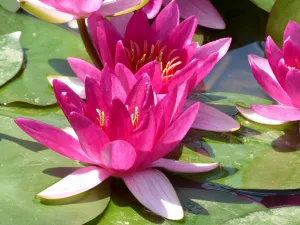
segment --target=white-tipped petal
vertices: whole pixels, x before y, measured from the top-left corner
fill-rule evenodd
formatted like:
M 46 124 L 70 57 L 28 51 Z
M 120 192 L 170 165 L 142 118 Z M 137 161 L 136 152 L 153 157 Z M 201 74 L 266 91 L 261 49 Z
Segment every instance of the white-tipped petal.
M 274 120 L 264 117 L 254 112 L 252 109 L 244 107 L 238 105 L 236 106 L 239 112 L 246 118 L 250 120 L 261 124 L 272 125 L 280 125 L 285 123 L 284 121 Z
M 78 136 L 77 135 L 72 127 L 66 127 L 62 129 L 63 131 L 70 135 L 74 138 L 78 140 Z
M 84 84 L 79 78 L 75 77 L 70 77 L 58 75 L 47 75 L 47 79 L 51 86 L 53 86 L 53 80 L 57 79 L 58 80 L 66 84 L 67 85 L 77 94 L 83 99 L 85 99 L 86 98 Z
M 152 211 L 157 214 L 168 219 L 173 220 L 179 220 L 183 218 L 184 214 L 183 210 L 176 193 L 172 185 L 166 176 L 161 172 L 157 170 L 153 169 L 146 169 L 121 178 L 124 180 L 124 181 L 129 189 L 139 202 Z
M 79 194 L 93 188 L 102 182 L 112 174 L 106 170 L 99 167 L 93 166 L 89 167 L 85 167 L 78 170 L 69 175 L 40 193 L 36 196 L 46 199 L 60 199 L 65 198 Z
M 207 172 L 216 169 L 219 165 L 219 163 L 195 163 L 181 162 L 179 161 L 162 158 L 156 161 L 151 164 L 151 167 L 156 167 L 163 168 L 167 170 L 172 172 L 187 173 L 194 173 Z

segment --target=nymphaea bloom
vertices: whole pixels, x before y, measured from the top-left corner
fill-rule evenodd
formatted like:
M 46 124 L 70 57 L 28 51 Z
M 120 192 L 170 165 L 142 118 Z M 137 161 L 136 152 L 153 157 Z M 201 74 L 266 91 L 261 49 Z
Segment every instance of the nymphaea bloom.
M 223 29 L 225 28 L 225 24 L 222 18 L 218 12 L 209 0 L 176 0 L 180 10 L 180 16 L 183 18 L 187 18 L 194 15 L 196 16 L 198 20 L 198 24 L 202 26 L 217 29 Z M 162 5 L 166 5 L 173 0 L 150 0 L 148 4 L 144 7 L 145 11 L 146 12 L 149 19 L 151 19 L 155 17 L 158 13 L 162 6 Z
M 254 55 L 250 55 L 249 58 L 250 65 L 254 76 L 257 81 L 267 94 L 279 103 L 279 105 L 251 105 L 250 108 L 238 107 L 238 108 L 243 115 L 249 119 L 264 124 L 276 125 L 291 121 L 296 121 L 300 120 L 300 93 L 299 89 L 300 79 L 300 25 L 290 20 L 285 30 L 284 35 L 283 47 L 282 50 L 276 45 L 270 36 L 267 38 L 266 45 L 266 53 L 267 59 L 262 58 Z
M 198 21 L 195 17 L 191 17 L 179 24 L 179 11 L 176 2 L 170 2 L 158 16 L 151 26 L 143 9 L 138 11 L 132 16 L 128 14 L 120 17 L 114 17 L 109 21 L 98 13 L 92 14 L 88 19 L 90 31 L 101 60 L 108 70 L 113 71 L 119 78 L 129 80 L 125 82 L 134 83 L 142 74 L 147 73 L 151 78 L 154 90 L 159 95 L 165 95 L 177 85 L 189 81 L 188 91 L 190 91 L 211 71 L 214 66 L 226 53 L 230 45 L 231 39 L 227 38 L 212 42 L 200 47 L 197 43 L 192 41 Z M 222 132 L 233 131 L 239 129 L 239 124 L 230 117 L 214 108 L 202 103 L 200 109 L 192 128 Z M 82 80 L 69 80 L 68 85 L 72 86 L 83 87 L 84 76 L 98 73 L 88 64 L 80 60 L 72 59 L 68 60 L 74 72 Z M 67 78 L 55 76 L 56 79 L 66 80 Z M 84 94 L 83 88 L 78 89 Z M 187 105 L 194 102 L 187 101 Z M 50 81 L 54 78 L 48 77 Z
M 52 186 L 38 194 L 39 197 L 47 199 L 60 199 L 75 195 L 93 188 L 111 176 L 121 178 L 140 203 L 157 214 L 169 219 L 176 220 L 183 218 L 183 210 L 174 189 L 166 176 L 159 170 L 154 168 L 161 168 L 169 171 L 183 173 L 196 173 L 210 171 L 217 167 L 219 163 L 202 164 L 181 162 L 169 159 L 162 158 L 176 147 L 188 131 L 196 116 L 199 108 L 199 103 L 194 104 L 184 111 L 182 109 L 187 93 L 185 84 L 177 86 L 157 104 L 157 97 L 153 91 L 150 79 L 147 75 L 141 76 L 130 91 L 126 93 L 118 80 L 111 76 L 106 76 L 99 74 L 100 85 L 96 80 L 89 76 L 85 77 L 86 103 L 65 84 L 57 80 L 53 81 L 56 98 L 72 127 L 65 131 L 43 123 L 28 119 L 15 119 L 18 126 L 30 136 L 42 144 L 58 153 L 71 159 L 80 161 L 89 165 L 76 171 Z
M 124 0 L 58 0 L 19 0 L 21 7 L 33 15 L 39 18 L 48 22 L 55 23 L 63 23 L 68 22 L 72 20 L 86 18 L 92 13 L 97 11 L 104 16 L 112 16 L 121 15 L 125 13 L 131 12 L 140 8 L 146 4 L 150 0 L 130 0 L 132 1 Z

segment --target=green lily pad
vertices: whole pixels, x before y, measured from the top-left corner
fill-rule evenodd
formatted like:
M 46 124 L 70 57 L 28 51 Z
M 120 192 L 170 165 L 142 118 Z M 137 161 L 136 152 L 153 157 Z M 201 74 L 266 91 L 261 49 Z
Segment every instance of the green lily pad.
M 0 86 L 1 86 L 14 77 L 20 70 L 22 66 L 23 62 L 23 50 L 21 46 L 19 41 L 21 33 L 22 32 L 17 32 L 13 33 L 4 35 L 0 35 Z
M 0 116 L 0 125 L 1 129 L 0 136 L 1 150 L 0 164 L 1 168 L 0 173 L 1 180 L 0 185 L 1 190 L 0 197 L 2 204 L 0 212 L 1 224 L 43 225 L 64 224 L 80 225 L 93 219 L 103 212 L 110 200 L 110 196 L 108 184 L 104 183 L 92 190 L 74 198 L 58 202 L 48 202 L 43 204 L 35 198 L 36 194 L 53 184 L 77 168 L 82 167 L 78 163 L 61 156 L 52 151 L 46 149 L 45 147 L 34 141 L 18 128 L 11 117 L 15 116 L 22 110 L 12 108 L 5 113 L 10 113 L 10 117 Z M 36 110 L 35 118 L 46 121 L 52 124 L 61 121 L 61 126 L 65 126 L 67 122 L 62 121 L 61 115 L 53 108 L 42 111 Z M 23 116 L 28 116 L 35 113 L 33 109 L 28 111 Z
M 284 31 L 286 27 L 286 26 L 290 20 L 293 20 L 299 23 L 300 23 L 300 16 L 299 12 L 300 8 L 300 1 L 296 0 L 277 0 L 274 5 L 271 11 L 267 26 L 267 32 L 274 40 L 279 46 L 282 46 L 283 36 Z
M 22 15 L 11 13 L 0 7 L 0 34 L 5 34 L 17 31 L 22 31 L 21 44 L 25 51 L 26 67 L 21 75 L 12 81 L 0 88 L 0 104 L 15 102 L 24 102 L 36 105 L 50 105 L 56 102 L 53 92 L 53 90 L 47 81 L 45 74 L 54 74 L 71 75 L 73 74 L 66 60 L 69 57 L 77 57 L 85 60 L 89 59 L 78 34 L 67 30 L 56 25 L 50 24 L 29 16 Z
M 270 12 L 276 0 L 249 0 L 259 7 L 268 12 Z
M 300 188 L 299 180 L 300 178 L 300 156 L 299 147 L 300 139 L 298 125 L 297 123 L 290 123 L 279 126 L 267 126 L 252 122 L 239 115 L 237 110 L 234 104 L 240 104 L 247 107 L 251 104 L 271 104 L 271 101 L 256 97 L 240 94 L 217 93 L 194 96 L 194 99 L 198 99 L 211 105 L 234 117 L 241 124 L 241 128 L 238 132 L 221 134 L 210 132 L 196 131 L 192 131 L 187 135 L 193 145 L 205 150 L 211 156 L 215 162 L 220 162 L 222 170 L 217 170 L 207 174 L 191 175 L 185 176 L 200 183 L 207 182 L 211 182 L 231 188 L 244 189 L 262 189 L 273 190 L 296 189 Z
M 240 197 L 231 193 L 212 190 L 205 190 L 195 186 L 194 187 L 181 179 L 180 186 L 174 184 L 176 190 L 185 212 L 185 216 L 183 220 L 179 221 L 173 221 L 167 220 L 152 213 L 140 204 L 135 199 L 121 182 L 115 182 L 112 186 L 116 189 L 112 193 L 111 201 L 106 211 L 99 217 L 85 224 L 86 225 L 112 225 L 119 224 L 138 225 L 142 224 L 147 225 L 159 224 L 164 225 L 175 225 L 179 224 L 198 225 L 213 225 L 220 224 L 224 225 L 239 224 L 246 225 L 251 224 L 275 225 L 279 224 L 290 225 L 288 224 L 297 225 L 297 215 L 300 211 L 300 207 L 290 207 L 274 209 L 268 209 L 259 204 Z
M 13 12 L 17 12 L 19 10 L 20 6 L 19 2 L 16 0 L 0 0 L 0 6 L 9 11 Z

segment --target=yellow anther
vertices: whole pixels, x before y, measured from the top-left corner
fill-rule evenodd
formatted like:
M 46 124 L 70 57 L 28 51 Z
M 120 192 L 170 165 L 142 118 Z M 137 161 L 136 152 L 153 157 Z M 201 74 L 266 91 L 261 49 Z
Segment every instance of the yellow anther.
M 131 114 L 131 119 L 133 127 L 137 127 L 138 122 L 139 118 L 139 113 L 138 108 L 136 105 L 134 114 Z
M 100 127 L 103 127 L 105 124 L 105 116 L 104 111 L 100 111 L 99 109 L 96 109 L 97 112 L 99 117 L 98 119 Z

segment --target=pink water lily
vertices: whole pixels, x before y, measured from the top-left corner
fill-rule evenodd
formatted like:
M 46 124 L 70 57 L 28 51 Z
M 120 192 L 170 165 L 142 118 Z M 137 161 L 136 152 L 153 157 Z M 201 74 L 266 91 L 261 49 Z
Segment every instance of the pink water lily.
M 266 53 L 267 59 L 262 58 L 254 55 L 250 55 L 249 58 L 250 65 L 254 76 L 257 81 L 265 91 L 269 95 L 281 105 L 251 105 L 250 109 L 244 108 L 239 108 L 241 113 L 250 119 L 260 123 L 271 124 L 280 124 L 291 121 L 296 121 L 300 120 L 300 90 L 298 85 L 300 81 L 300 25 L 290 20 L 285 30 L 284 35 L 283 47 L 282 50 L 276 45 L 270 36 L 267 38 L 266 45 Z
M 176 220 L 183 218 L 183 210 L 174 189 L 166 176 L 160 171 L 154 168 L 161 168 L 169 171 L 183 173 L 196 173 L 210 171 L 217 167 L 218 163 L 203 164 L 197 163 L 188 163 L 162 158 L 175 148 L 187 133 L 197 114 L 199 103 L 193 104 L 187 110 L 182 110 L 187 93 L 187 83 L 177 86 L 161 100 L 157 104 L 157 97 L 153 91 L 149 76 L 145 74 L 140 77 L 129 92 L 125 90 L 115 75 L 109 76 L 105 73 L 95 74 L 99 83 L 91 76 L 85 77 L 86 103 L 72 89 L 62 82 L 54 80 L 54 90 L 57 100 L 73 129 L 64 130 L 33 120 L 20 118 L 15 120 L 19 127 L 34 139 L 56 152 L 64 156 L 90 165 L 80 169 L 38 194 L 39 197 L 47 199 L 59 199 L 69 197 L 93 188 L 111 176 L 121 178 L 135 197 L 146 207 L 157 214 L 169 219 Z
M 215 41 L 199 47 L 197 43 L 192 41 L 197 24 L 195 17 L 191 17 L 179 24 L 179 10 L 176 2 L 170 2 L 158 16 L 152 25 L 150 26 L 144 10 L 140 10 L 131 17 L 131 15 L 122 16 L 113 18 L 109 21 L 96 12 L 89 19 L 89 28 L 100 57 L 108 70 L 113 71 L 119 79 L 124 80 L 132 86 L 141 75 L 146 73 L 150 76 L 155 92 L 160 95 L 164 95 L 173 89 L 177 85 L 189 81 L 188 91 L 190 91 L 211 71 L 214 66 L 226 53 L 230 45 L 231 39 L 226 38 Z M 239 124 L 229 116 L 203 103 L 193 127 L 194 128 L 220 132 L 233 131 L 239 129 Z M 81 60 L 69 58 L 69 62 L 73 70 L 82 82 L 77 79 L 62 77 L 63 78 L 55 77 L 57 79 L 61 79 L 76 90 L 78 94 L 84 95 L 84 89 L 83 84 L 86 74 L 95 74 L 100 73 L 89 64 Z M 48 77 L 50 81 L 54 78 Z M 136 32 L 143 29 L 143 32 Z
M 198 24 L 202 26 L 217 29 L 225 29 L 225 24 L 222 18 L 218 12 L 209 0 L 176 0 L 180 10 L 180 16 L 183 18 L 187 18 L 194 15 L 196 16 L 198 20 Z M 162 6 L 162 5 L 166 5 L 172 1 L 173 0 L 150 0 L 148 4 L 145 6 L 145 10 L 147 14 L 148 18 L 152 19 L 153 18 L 157 15 Z
M 72 20 L 86 18 L 92 13 L 98 11 L 105 16 L 110 16 L 136 10 L 137 9 L 145 5 L 149 0 L 130 0 L 132 1 L 124 0 L 61 0 L 59 1 L 55 0 L 18 0 L 22 8 L 39 18 L 48 22 L 55 23 L 63 23 L 68 22 Z

